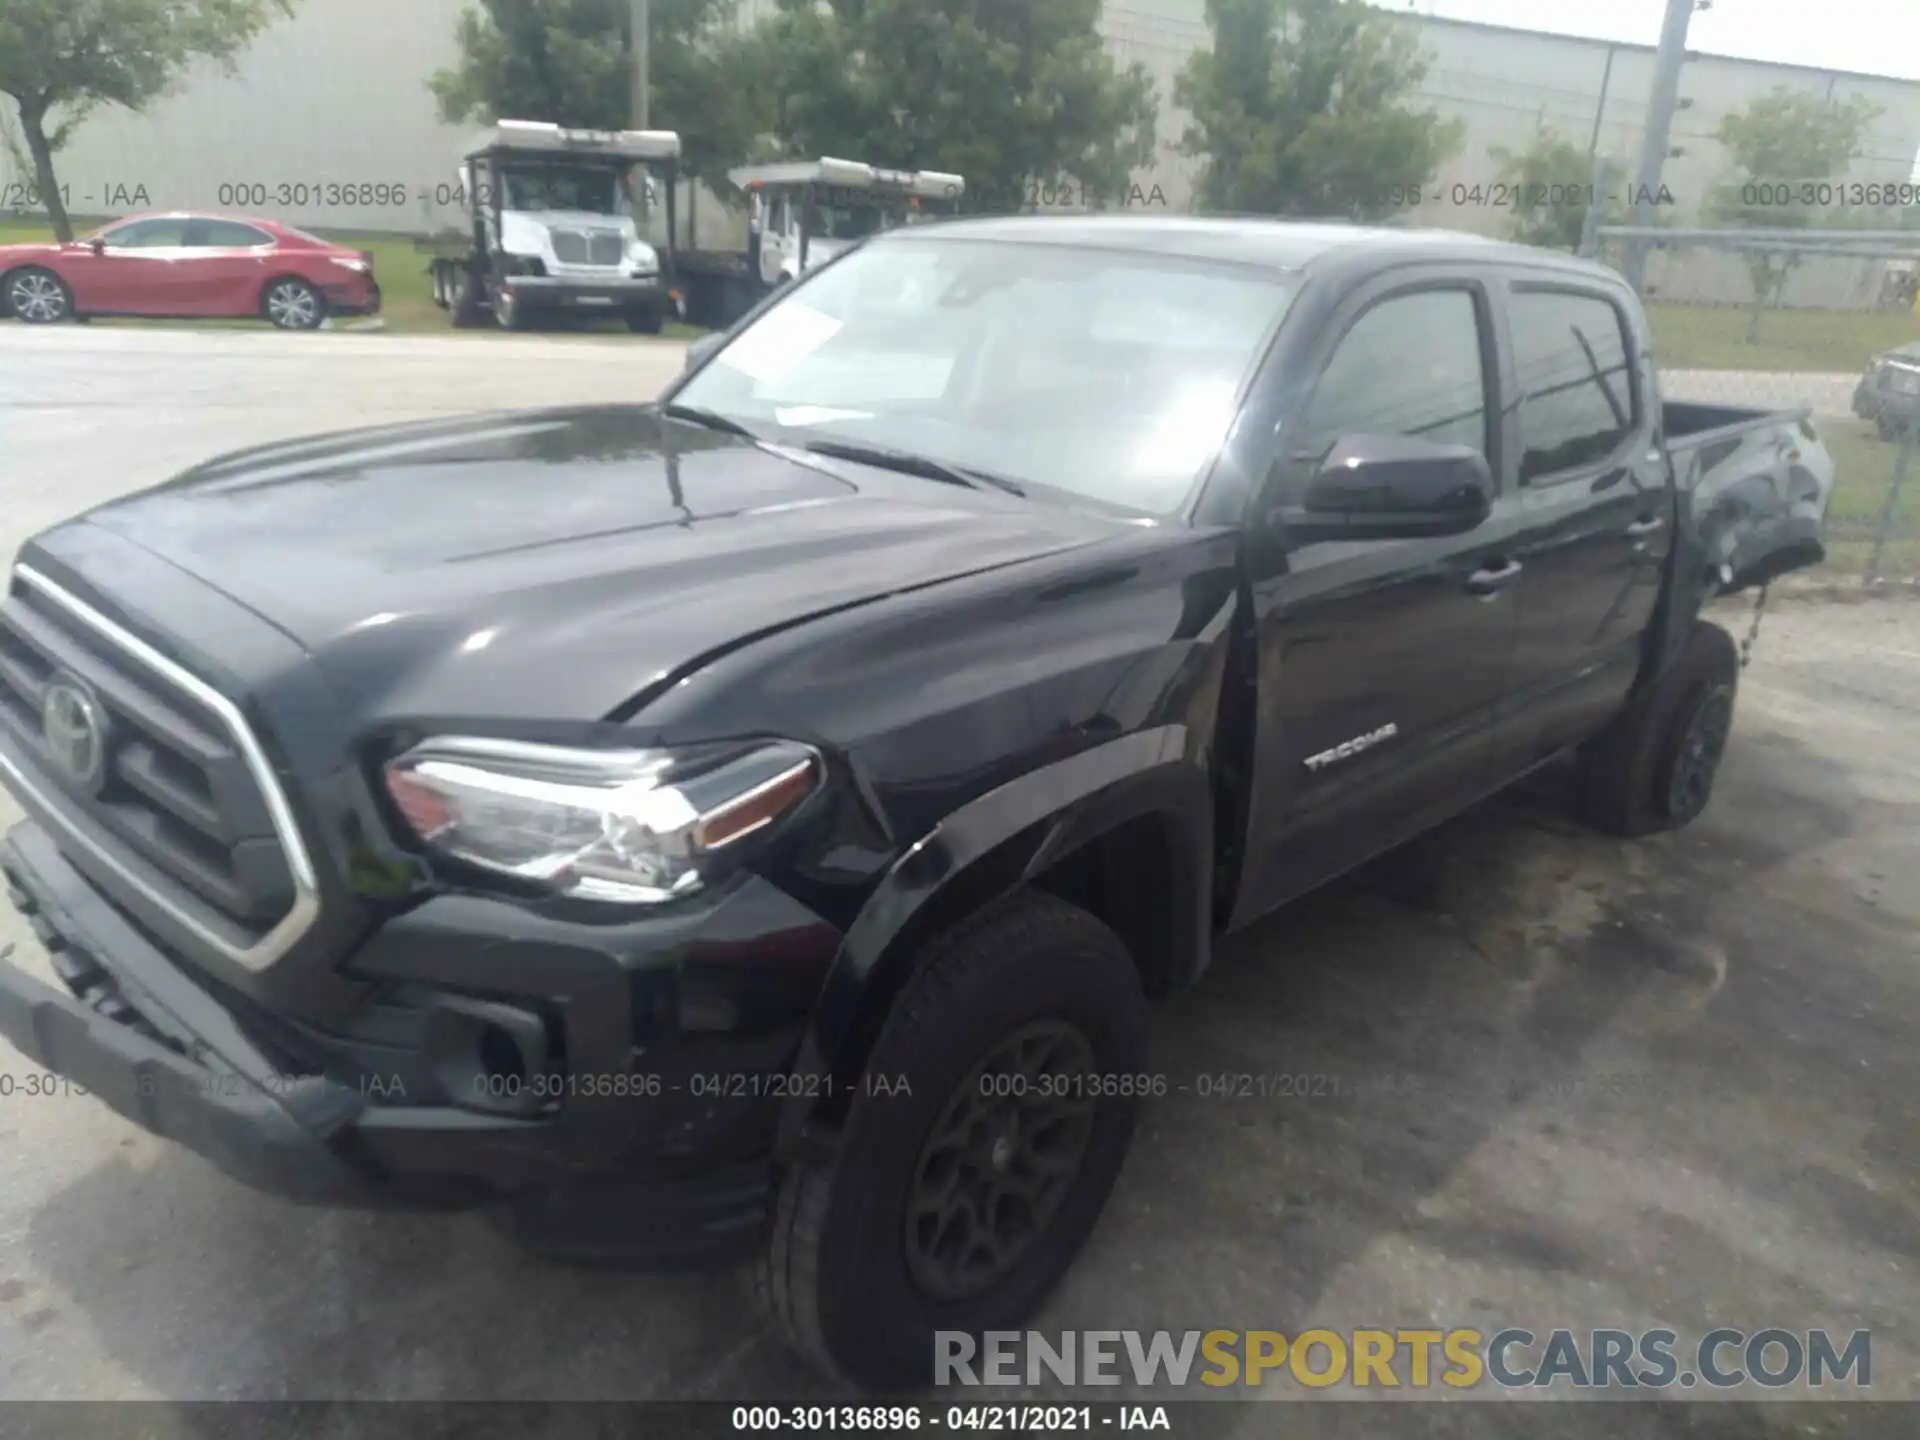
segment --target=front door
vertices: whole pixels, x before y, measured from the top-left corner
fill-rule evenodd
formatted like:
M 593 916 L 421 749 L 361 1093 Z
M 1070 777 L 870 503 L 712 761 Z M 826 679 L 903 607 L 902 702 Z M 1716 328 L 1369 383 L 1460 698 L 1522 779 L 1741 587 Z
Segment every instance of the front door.
M 69 271 L 76 309 L 83 313 L 110 313 L 140 315 L 170 315 L 180 313 L 176 308 L 181 281 L 180 264 L 189 253 L 185 248 L 186 218 L 156 217 L 126 222 L 107 229 L 97 237 L 102 243 L 101 252 L 76 255 Z
M 1496 716 L 1516 632 L 1501 496 L 1491 519 L 1464 535 L 1427 539 L 1266 544 L 1250 535 L 1258 669 L 1255 770 L 1235 924 L 1243 923 L 1417 833 L 1478 796 L 1489 784 Z M 1257 511 L 1263 514 L 1295 498 L 1335 444 L 1346 435 L 1396 434 L 1479 447 L 1498 477 L 1501 439 L 1491 293 L 1477 277 L 1434 273 L 1385 279 L 1361 291 L 1329 327 L 1309 401 L 1282 433 L 1280 454 Z
M 763 196 L 764 216 L 760 247 L 760 278 L 765 287 L 777 287 L 798 265 L 798 249 L 792 197 L 786 191 L 774 191 Z

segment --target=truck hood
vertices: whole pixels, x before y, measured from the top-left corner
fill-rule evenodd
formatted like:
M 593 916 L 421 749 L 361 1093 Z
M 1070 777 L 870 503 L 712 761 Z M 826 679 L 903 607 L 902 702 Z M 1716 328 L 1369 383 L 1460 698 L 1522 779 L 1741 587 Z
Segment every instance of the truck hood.
M 773 448 L 663 418 L 653 406 L 515 412 L 318 437 L 226 456 L 84 517 L 221 591 L 285 633 L 313 657 L 334 689 L 367 719 L 411 715 L 597 720 L 634 705 L 714 655 L 819 614 L 1114 537 L 1125 527 L 1100 516 Z
M 592 230 L 617 230 L 628 235 L 637 234 L 631 216 L 590 211 L 561 210 L 521 211 L 503 209 L 502 218 L 539 226 L 554 226 Z

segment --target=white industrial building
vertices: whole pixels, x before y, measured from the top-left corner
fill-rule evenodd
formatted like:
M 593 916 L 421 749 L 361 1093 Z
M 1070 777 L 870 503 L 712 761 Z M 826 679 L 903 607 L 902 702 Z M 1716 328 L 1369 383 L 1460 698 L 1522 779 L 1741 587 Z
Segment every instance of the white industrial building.
M 251 210 L 310 227 L 397 233 L 430 233 L 459 219 L 448 194 L 466 133 L 440 123 L 426 79 L 455 60 L 455 24 L 468 0 L 301 0 L 296 15 L 257 39 L 230 76 L 208 66 L 142 115 L 106 108 L 87 120 L 58 160 L 71 211 L 91 217 L 166 205 Z M 1438 194 L 1411 217 L 1422 223 L 1500 234 L 1510 216 L 1468 197 L 1497 174 L 1494 147 L 1524 148 L 1543 125 L 1551 125 L 1587 149 L 1632 160 L 1638 153 L 1653 65 L 1653 49 L 1405 14 L 1433 58 L 1424 98 L 1443 112 L 1466 120 L 1466 146 L 1438 178 Z M 1920 142 L 1920 83 L 1701 55 L 1687 65 L 1674 140 L 1684 150 L 1666 172 L 1679 212 L 1690 217 L 1729 164 L 1711 134 L 1722 116 L 1777 85 L 1868 96 L 1883 109 L 1853 179 L 1902 182 L 1914 179 Z M 1188 209 L 1194 163 L 1176 151 L 1186 118 L 1172 104 L 1173 80 L 1186 56 L 1208 43 L 1203 0 L 1111 0 L 1100 24 L 1118 61 L 1143 63 L 1161 91 L 1160 155 L 1136 180 L 1155 206 Z M 1746 281 L 1736 261 L 1696 255 L 1654 270 L 1669 295 L 1728 301 L 1744 298 Z M 1798 277 L 1789 301 L 1857 304 L 1878 282 L 1874 266 L 1836 263 Z M 32 179 L 15 136 L 1 136 L 0 203 L 18 207 Z M 727 217 L 702 205 L 702 240 Z M 741 19 L 750 24 L 769 0 L 746 0 Z

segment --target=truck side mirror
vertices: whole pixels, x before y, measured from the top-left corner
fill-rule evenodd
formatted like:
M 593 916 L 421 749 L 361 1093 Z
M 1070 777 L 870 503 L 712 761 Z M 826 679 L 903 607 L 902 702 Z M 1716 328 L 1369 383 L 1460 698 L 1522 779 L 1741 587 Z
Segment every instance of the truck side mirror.
M 725 332 L 716 331 L 700 336 L 689 344 L 685 355 L 684 370 L 689 372 L 700 367 L 725 341 L 727 337 Z
M 1269 514 L 1269 522 L 1295 542 L 1433 537 L 1461 534 L 1478 527 L 1490 514 L 1494 487 L 1489 461 L 1478 449 L 1405 436 L 1360 434 L 1343 437 L 1326 456 L 1307 484 L 1298 504 L 1279 507 Z

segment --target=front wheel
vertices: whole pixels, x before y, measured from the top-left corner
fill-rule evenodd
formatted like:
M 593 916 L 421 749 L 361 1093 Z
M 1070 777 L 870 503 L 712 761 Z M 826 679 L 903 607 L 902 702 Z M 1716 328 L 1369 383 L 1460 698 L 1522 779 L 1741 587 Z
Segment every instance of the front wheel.
M 629 329 L 633 332 L 654 335 L 661 334 L 664 322 L 664 312 L 660 309 L 643 308 L 628 311 L 625 318 Z
M 58 275 L 40 267 L 29 267 L 14 272 L 7 279 L 5 292 L 6 310 L 24 322 L 31 324 L 53 324 L 73 316 L 72 293 Z
M 301 331 L 317 329 L 325 317 L 325 305 L 318 291 L 306 282 L 297 278 L 287 277 L 275 281 L 268 286 L 263 298 L 263 311 L 273 325 L 280 329 Z
M 519 332 L 528 328 L 528 318 L 523 305 L 512 290 L 504 285 L 496 285 L 492 288 L 490 307 L 498 328 L 511 332 Z
M 1121 1168 L 1147 1081 L 1147 1010 L 1137 969 L 1119 937 L 1092 915 L 1044 893 L 1022 892 L 963 921 L 933 943 L 884 1025 L 837 1142 L 828 1156 L 797 1162 L 782 1178 L 759 1278 L 760 1294 L 791 1344 L 828 1373 L 877 1390 L 926 1385 L 934 1376 L 937 1335 L 1014 1329 L 1038 1307 L 1089 1236 Z

